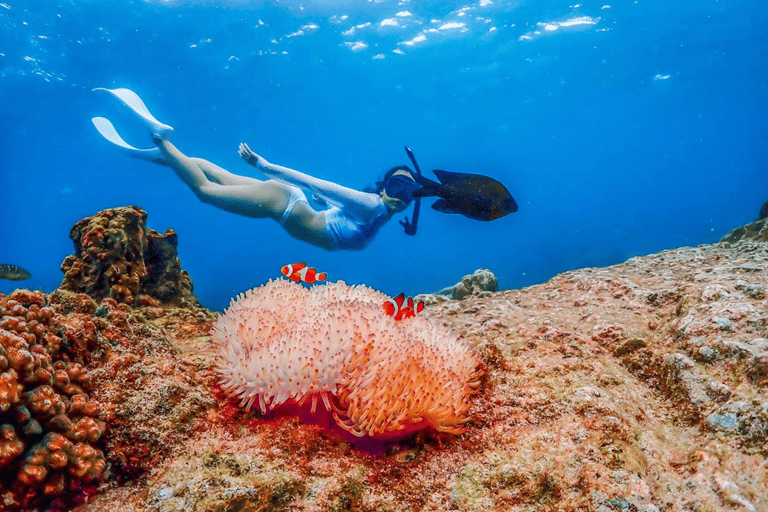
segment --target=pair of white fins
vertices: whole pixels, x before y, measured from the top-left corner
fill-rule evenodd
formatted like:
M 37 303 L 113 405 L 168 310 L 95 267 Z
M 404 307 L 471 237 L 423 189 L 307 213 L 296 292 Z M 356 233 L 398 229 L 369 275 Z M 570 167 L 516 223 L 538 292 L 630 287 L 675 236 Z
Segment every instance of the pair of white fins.
M 96 88 L 92 91 L 104 91 L 109 93 L 120 101 L 150 132 L 153 136 L 165 139 L 173 132 L 173 128 L 157 120 L 150 112 L 139 96 L 131 90 L 124 88 L 111 89 L 101 88 Z M 130 156 L 157 163 L 165 163 L 165 159 L 159 148 L 145 149 L 135 148 L 124 141 L 110 121 L 102 117 L 94 117 L 91 121 L 102 136 Z

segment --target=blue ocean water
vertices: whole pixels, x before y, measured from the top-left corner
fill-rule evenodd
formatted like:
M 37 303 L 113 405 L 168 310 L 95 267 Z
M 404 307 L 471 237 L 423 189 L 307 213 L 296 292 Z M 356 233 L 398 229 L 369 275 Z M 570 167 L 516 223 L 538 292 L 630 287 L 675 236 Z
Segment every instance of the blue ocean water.
M 148 225 L 161 232 L 170 227 L 179 232 L 179 255 L 204 306 L 221 310 L 234 295 L 278 276 L 281 265 L 302 260 L 348 283 L 364 283 L 390 294 L 436 291 L 480 267 L 491 268 L 503 289 L 541 283 L 561 271 L 588 266 L 604 266 L 668 248 L 714 242 L 734 227 L 753 221 L 768 195 L 768 4 L 757 0 L 707 0 L 594 2 L 470 0 L 462 2 L 409 1 L 265 2 L 229 1 L 1 0 L 0 21 L 0 263 L 15 263 L 32 271 L 33 278 L 22 283 L 0 281 L 0 293 L 22 286 L 50 291 L 61 281 L 60 263 L 74 248 L 68 232 L 75 222 L 104 208 L 136 204 L 148 212 Z M 138 92 L 156 117 L 176 128 L 171 140 L 188 155 L 206 158 L 236 173 L 259 177 L 259 173 L 239 159 L 236 148 L 241 141 L 272 162 L 359 189 L 371 184 L 391 166 L 409 163 L 403 147 L 411 146 L 422 168 L 482 173 L 503 181 L 521 207 L 518 212 L 488 224 L 434 211 L 424 202 L 417 236 L 406 236 L 394 217 L 365 250 L 328 252 L 291 239 L 275 221 L 240 217 L 201 203 L 170 169 L 127 158 L 99 136 L 89 121 L 94 116 L 110 117 L 126 140 L 139 147 L 152 147 L 151 139 L 108 95 L 91 92 L 94 87 L 126 87 Z

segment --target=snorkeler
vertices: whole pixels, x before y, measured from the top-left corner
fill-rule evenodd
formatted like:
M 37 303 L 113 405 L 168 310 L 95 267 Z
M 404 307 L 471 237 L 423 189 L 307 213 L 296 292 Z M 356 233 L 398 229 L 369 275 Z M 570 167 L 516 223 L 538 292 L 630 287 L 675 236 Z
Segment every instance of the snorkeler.
M 413 171 L 406 166 L 391 168 L 371 193 L 349 188 L 271 163 L 255 153 L 244 142 L 239 145 L 239 154 L 243 160 L 272 178 L 266 181 L 234 174 L 204 159 L 186 156 L 167 140 L 174 129 L 154 118 L 138 95 L 125 88 L 112 89 L 98 88 L 93 90 L 108 92 L 126 106 L 150 132 L 157 148 L 138 149 L 125 142 L 108 119 L 96 117 L 91 120 L 102 136 L 130 156 L 171 167 L 201 201 L 227 211 L 245 216 L 259 218 L 269 217 L 281 224 L 287 232 L 295 238 L 329 250 L 346 249 L 362 249 L 369 243 L 379 230 L 394 214 L 404 211 L 414 199 L 414 193 L 423 187 L 416 182 Z M 326 204 L 329 208 L 319 211 L 311 206 L 302 190 L 310 191 L 317 202 Z M 416 234 L 416 219 L 411 223 L 407 218 L 401 222 L 408 234 Z

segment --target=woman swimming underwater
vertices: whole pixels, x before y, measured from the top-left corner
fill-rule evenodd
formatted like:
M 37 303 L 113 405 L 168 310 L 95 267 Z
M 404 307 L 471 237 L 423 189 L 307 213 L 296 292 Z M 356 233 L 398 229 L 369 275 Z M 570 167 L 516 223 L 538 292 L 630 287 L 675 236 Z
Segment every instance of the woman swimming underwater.
M 416 180 L 410 168 L 402 165 L 389 170 L 372 193 L 349 188 L 271 163 L 255 153 L 244 142 L 239 145 L 239 153 L 242 159 L 273 179 L 262 180 L 234 174 L 204 159 L 186 156 L 167 140 L 173 129 L 154 118 L 138 95 L 125 88 L 112 89 L 98 88 L 93 90 L 108 92 L 130 110 L 152 135 L 156 148 L 138 149 L 124 142 L 108 118 L 94 117 L 92 122 L 102 136 L 130 156 L 171 167 L 201 201 L 227 211 L 245 216 L 259 218 L 269 217 L 281 224 L 287 232 L 295 238 L 329 250 L 364 248 L 393 214 L 404 211 L 422 187 Z M 329 205 L 327 209 L 320 211 L 314 209 L 307 200 L 303 190 L 309 191 L 317 202 Z M 415 210 L 413 222 L 400 221 L 408 234 L 415 234 L 418 214 Z

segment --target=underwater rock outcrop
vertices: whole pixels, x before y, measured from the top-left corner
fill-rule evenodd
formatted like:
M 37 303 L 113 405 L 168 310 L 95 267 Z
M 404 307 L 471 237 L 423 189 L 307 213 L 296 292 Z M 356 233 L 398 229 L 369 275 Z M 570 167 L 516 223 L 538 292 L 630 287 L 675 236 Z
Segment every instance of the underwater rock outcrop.
M 720 241 L 730 243 L 736 243 L 743 240 L 748 241 L 748 240 L 757 241 L 768 242 L 768 218 L 762 218 L 743 226 L 741 226 L 731 231 L 723 237 Z
M 458 283 L 431 294 L 419 294 L 414 300 L 422 300 L 427 305 L 435 304 L 447 300 L 462 300 L 472 296 L 479 297 L 488 296 L 490 293 L 498 291 L 498 281 L 493 272 L 485 268 L 479 268 L 472 273 L 464 276 Z
M 88 294 L 96 300 L 108 297 L 129 305 L 169 305 L 185 307 L 200 306 L 193 292 L 193 284 L 187 272 L 181 269 L 177 251 L 178 236 L 169 228 L 163 235 L 146 226 L 147 213 L 138 207 L 129 206 L 103 210 L 95 215 L 81 220 L 72 227 L 70 237 L 74 242 L 75 254 L 68 256 L 60 267 L 65 274 L 59 289 Z

